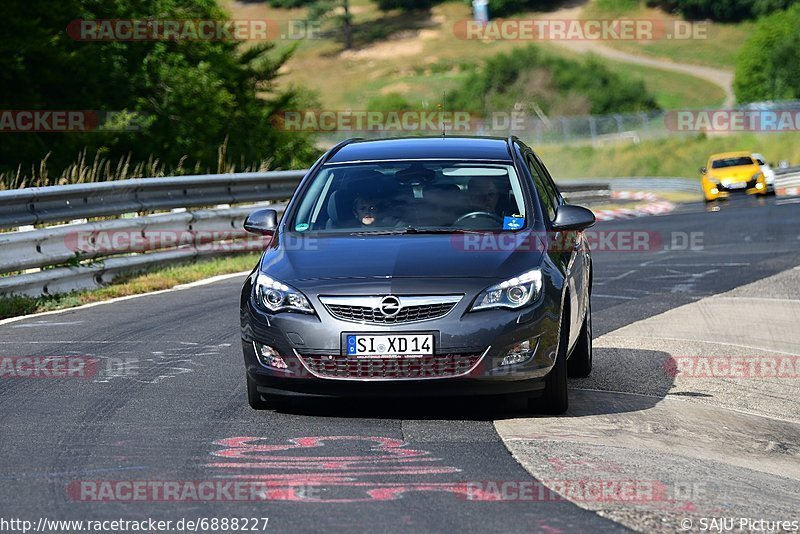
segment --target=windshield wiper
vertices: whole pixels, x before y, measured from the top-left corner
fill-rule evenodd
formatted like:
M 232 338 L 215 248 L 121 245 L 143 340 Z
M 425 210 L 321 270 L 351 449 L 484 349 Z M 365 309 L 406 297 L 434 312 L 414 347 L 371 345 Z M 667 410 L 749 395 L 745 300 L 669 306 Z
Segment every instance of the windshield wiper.
M 354 232 L 350 235 L 362 236 L 371 235 L 392 235 L 415 234 L 439 234 L 462 233 L 479 234 L 483 232 L 473 230 L 457 228 L 418 228 L 410 226 L 379 230 Z

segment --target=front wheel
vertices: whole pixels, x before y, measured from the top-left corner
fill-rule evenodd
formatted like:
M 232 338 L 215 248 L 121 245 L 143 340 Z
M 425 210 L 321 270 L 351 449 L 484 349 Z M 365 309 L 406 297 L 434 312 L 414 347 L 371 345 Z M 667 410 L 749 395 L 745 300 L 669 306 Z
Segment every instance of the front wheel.
M 587 310 L 578 339 L 572 353 L 567 361 L 568 373 L 569 377 L 582 378 L 588 377 L 591 373 L 593 360 L 592 355 L 592 333 L 591 310 L 591 303 L 588 303 Z
M 567 367 L 568 326 L 569 311 L 565 308 L 559 331 L 559 339 L 555 364 L 546 378 L 544 393 L 540 399 L 531 399 L 529 406 L 534 412 L 552 415 L 562 414 L 568 410 Z

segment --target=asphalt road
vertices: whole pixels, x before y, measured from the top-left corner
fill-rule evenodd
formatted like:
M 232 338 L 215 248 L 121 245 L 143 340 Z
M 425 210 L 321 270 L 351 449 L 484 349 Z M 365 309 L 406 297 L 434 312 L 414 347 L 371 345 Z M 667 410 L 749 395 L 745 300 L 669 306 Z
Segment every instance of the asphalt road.
M 566 501 L 494 502 L 464 488 L 489 488 L 487 481 L 534 481 L 509 453 L 494 428 L 493 420 L 514 416 L 513 409 L 472 399 L 389 402 L 311 401 L 297 403 L 287 412 L 256 412 L 247 407 L 238 331 L 238 279 L 0 324 L 0 356 L 71 356 L 97 360 L 96 374 L 87 378 L 0 378 L 0 518 L 96 519 L 269 518 L 268 531 L 438 531 L 476 532 L 485 530 L 556 531 L 623 529 L 618 524 Z M 595 251 L 594 323 L 596 336 L 706 296 L 722 292 L 800 264 L 800 205 L 776 203 L 776 199 L 737 198 L 712 211 L 700 204 L 686 205 L 670 215 L 597 224 L 601 250 Z M 150 493 L 139 499 L 109 500 L 105 492 L 116 481 L 179 481 L 187 487 L 201 481 L 256 480 L 267 488 L 256 499 L 164 502 Z M 609 233 L 646 233 L 646 250 L 625 252 Z

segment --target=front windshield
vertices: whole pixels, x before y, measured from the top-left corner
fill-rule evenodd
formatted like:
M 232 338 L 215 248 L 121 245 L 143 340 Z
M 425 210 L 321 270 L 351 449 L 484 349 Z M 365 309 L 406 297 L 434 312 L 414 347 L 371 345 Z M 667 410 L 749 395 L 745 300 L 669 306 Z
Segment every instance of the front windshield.
M 712 168 L 722 168 L 738 166 L 748 166 L 754 164 L 752 158 L 746 156 L 738 157 L 726 158 L 712 161 Z
M 469 230 L 502 231 L 516 231 L 526 226 L 525 202 L 519 179 L 512 166 L 503 164 L 417 161 L 387 162 L 365 164 L 329 165 L 322 168 L 306 191 L 296 215 L 291 223 L 291 230 L 301 232 L 336 233 L 366 233 L 410 230 L 422 232 L 455 232 Z

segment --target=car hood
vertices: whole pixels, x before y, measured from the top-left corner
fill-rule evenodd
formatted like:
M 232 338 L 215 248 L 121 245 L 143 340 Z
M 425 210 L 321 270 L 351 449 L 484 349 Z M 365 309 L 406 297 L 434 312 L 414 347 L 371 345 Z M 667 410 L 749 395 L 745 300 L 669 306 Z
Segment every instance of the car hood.
M 330 236 L 274 239 L 265 252 L 260 268 L 273 277 L 288 283 L 310 282 L 341 279 L 398 278 L 450 279 L 459 278 L 506 279 L 538 266 L 542 258 L 542 247 L 535 233 L 519 232 L 517 233 L 366 236 Z

